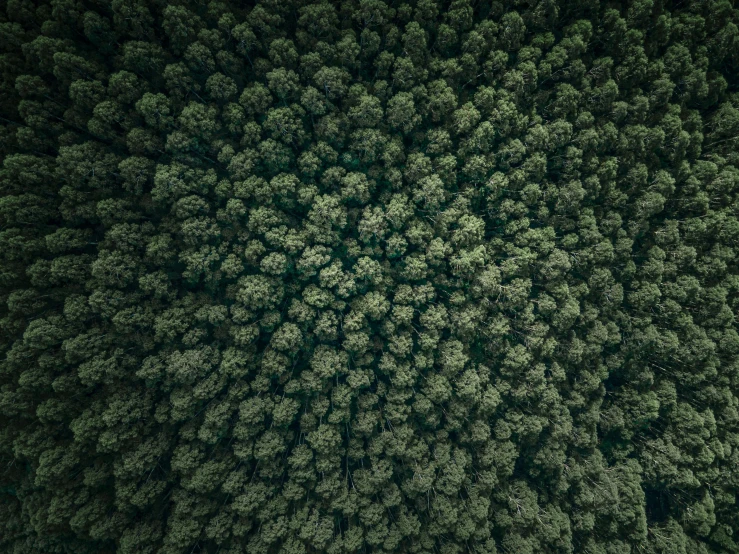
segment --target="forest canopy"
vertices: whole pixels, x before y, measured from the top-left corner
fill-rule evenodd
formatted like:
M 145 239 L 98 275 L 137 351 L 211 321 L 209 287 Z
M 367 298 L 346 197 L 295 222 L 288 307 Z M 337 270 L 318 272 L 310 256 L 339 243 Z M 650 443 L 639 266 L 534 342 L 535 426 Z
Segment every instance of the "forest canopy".
M 483 554 L 739 554 L 739 10 L 731 0 L 504 0 L 266 0 L 257 2 L 173 0 L 6 0 L 0 13 L 0 550 L 11 554 L 342 553 Z

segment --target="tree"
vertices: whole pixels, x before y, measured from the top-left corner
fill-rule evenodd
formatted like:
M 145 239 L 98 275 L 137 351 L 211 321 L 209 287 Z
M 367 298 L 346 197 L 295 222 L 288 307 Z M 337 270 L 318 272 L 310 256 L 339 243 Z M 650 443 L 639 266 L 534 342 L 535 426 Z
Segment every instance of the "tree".
M 737 10 L 729 1 L 603 4 L 589 0 L 525 2 L 335 0 L 235 2 L 99 2 L 11 0 L 0 18 L 0 413 L 0 550 L 11 552 L 385 552 L 718 553 L 736 553 L 739 297 Z
M 394 128 L 406 133 L 410 133 L 421 121 L 421 116 L 416 113 L 413 96 L 411 93 L 399 92 L 388 101 L 387 116 L 388 123 Z

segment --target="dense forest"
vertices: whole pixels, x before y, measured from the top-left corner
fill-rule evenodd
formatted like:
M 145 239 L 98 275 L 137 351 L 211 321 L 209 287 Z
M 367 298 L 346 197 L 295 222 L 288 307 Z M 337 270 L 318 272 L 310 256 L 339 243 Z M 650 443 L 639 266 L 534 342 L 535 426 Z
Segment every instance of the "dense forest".
M 0 22 L 0 550 L 9 554 L 386 553 L 443 554 L 739 554 L 739 50 L 739 7 L 729 0 L 345 0 L 190 1 L 186 0 L 3 0 Z

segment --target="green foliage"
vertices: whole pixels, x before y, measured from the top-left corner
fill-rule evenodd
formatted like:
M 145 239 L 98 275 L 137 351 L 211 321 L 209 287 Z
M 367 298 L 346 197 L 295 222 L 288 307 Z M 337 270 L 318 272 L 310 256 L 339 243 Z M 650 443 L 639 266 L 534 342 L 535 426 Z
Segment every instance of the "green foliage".
M 407 0 L 192 2 L 10 0 L 0 14 L 0 547 L 10 553 L 367 553 L 738 554 L 739 520 L 739 11 L 731 1 L 665 2 Z

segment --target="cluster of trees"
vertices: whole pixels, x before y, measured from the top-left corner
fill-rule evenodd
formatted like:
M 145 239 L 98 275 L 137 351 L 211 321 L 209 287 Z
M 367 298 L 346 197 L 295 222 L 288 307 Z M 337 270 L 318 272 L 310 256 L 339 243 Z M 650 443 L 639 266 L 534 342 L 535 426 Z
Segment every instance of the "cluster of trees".
M 133 0 L 7 0 L 0 18 L 0 547 L 6 553 L 305 553 L 315 552 L 679 554 L 739 553 L 739 70 L 739 13 L 730 0 L 601 2 L 596 0 L 265 0 L 261 2 Z

